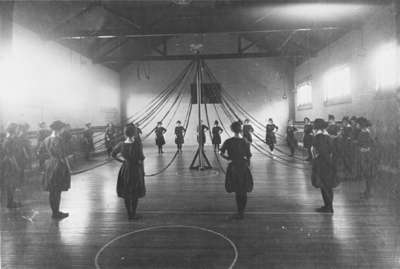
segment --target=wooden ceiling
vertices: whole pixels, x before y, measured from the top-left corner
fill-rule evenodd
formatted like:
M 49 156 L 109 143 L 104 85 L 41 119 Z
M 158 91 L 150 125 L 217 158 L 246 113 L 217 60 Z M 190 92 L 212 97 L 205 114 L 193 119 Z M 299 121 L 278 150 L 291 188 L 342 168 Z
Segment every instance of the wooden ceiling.
M 386 1 L 294 1 L 206 0 L 124 1 L 51 1 L 15 1 L 14 18 L 15 22 L 37 33 L 46 39 L 58 42 L 91 58 L 94 62 L 103 64 L 117 71 L 121 70 L 134 60 L 164 60 L 185 59 L 186 55 L 176 56 L 168 55 L 167 41 L 172 37 L 190 34 L 228 33 L 237 36 L 238 41 L 231 45 L 237 47 L 237 53 L 208 55 L 208 57 L 232 58 L 239 57 L 290 57 L 299 62 L 311 56 L 355 27 L 359 26 L 378 6 L 390 3 Z M 263 52 L 259 54 L 246 54 L 247 49 L 254 46 L 261 48 Z

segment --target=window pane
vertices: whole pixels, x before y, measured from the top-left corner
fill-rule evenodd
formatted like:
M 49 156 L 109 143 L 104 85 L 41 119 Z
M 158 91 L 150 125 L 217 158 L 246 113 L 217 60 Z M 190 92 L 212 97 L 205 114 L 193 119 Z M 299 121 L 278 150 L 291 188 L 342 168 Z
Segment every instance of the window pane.
M 398 82 L 398 55 L 397 48 L 395 43 L 390 43 L 383 46 L 377 50 L 374 56 L 373 67 L 375 75 L 376 81 L 376 86 L 377 90 L 390 88 L 396 86 Z
M 312 104 L 312 87 L 310 82 L 306 82 L 308 83 L 303 83 L 298 86 L 297 89 L 297 105 L 299 106 L 308 105 Z
M 325 100 L 326 101 L 344 98 L 349 97 L 351 93 L 350 88 L 350 68 L 347 66 L 343 66 L 345 67 L 336 68 L 328 72 L 324 77 L 323 86 L 324 86 Z

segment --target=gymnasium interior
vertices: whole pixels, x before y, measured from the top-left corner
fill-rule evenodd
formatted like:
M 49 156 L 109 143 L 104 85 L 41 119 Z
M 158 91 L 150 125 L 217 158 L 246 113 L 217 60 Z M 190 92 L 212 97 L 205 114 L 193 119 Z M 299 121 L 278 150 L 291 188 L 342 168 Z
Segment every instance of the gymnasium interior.
M 0 135 L 0 175 L 1 197 L 0 220 L 0 269 L 132 268 L 159 269 L 277 268 L 281 269 L 400 268 L 400 78 L 400 0 L 145 0 L 29 0 L 0 0 Z M 344 169 L 356 174 L 336 182 L 329 212 L 317 210 L 324 202 L 315 180 L 317 154 L 305 142 L 305 117 L 316 123 L 320 118 L 338 128 L 337 134 L 330 136 L 337 155 L 336 161 L 343 157 Z M 220 146 L 236 135 L 232 123 L 242 123 L 247 119 L 252 127 L 252 141 L 239 137 L 248 144 L 251 157 L 246 168 L 252 176 L 253 186 L 247 194 L 247 205 L 240 218 L 231 217 L 236 211 L 235 193 L 227 190 L 227 178 L 231 176 L 230 163 L 213 145 L 215 121 L 219 124 Z M 55 218 L 49 205 L 49 194 L 43 187 L 49 166 L 47 160 L 40 161 L 41 150 L 40 129 L 49 131 L 54 122 L 62 122 L 71 137 L 63 163 L 67 164 L 70 187 L 62 193 L 59 208 L 70 215 Z M 126 139 L 129 124 L 134 130 L 144 158 L 140 163 L 146 191 L 137 202 L 137 218 L 128 218 L 123 199 L 116 194 L 122 166 L 115 158 L 115 148 Z M 8 144 L 13 123 L 22 136 L 25 160 L 18 177 L 12 178 L 7 173 Z M 353 127 L 364 124 L 372 146 L 369 160 L 364 158 L 365 149 L 350 138 L 341 144 L 346 123 L 354 121 Z M 157 146 L 157 125 L 160 121 L 164 129 L 162 154 Z M 184 129 L 182 150 L 177 149 L 177 120 Z M 277 128 L 268 136 L 269 118 Z M 14 186 L 12 204 L 8 200 L 10 183 Z M 373 169 L 373 175 L 365 179 L 364 171 Z M 110 127 L 114 137 L 107 141 Z M 289 141 L 289 125 L 293 135 Z M 368 197 L 362 194 L 367 187 Z

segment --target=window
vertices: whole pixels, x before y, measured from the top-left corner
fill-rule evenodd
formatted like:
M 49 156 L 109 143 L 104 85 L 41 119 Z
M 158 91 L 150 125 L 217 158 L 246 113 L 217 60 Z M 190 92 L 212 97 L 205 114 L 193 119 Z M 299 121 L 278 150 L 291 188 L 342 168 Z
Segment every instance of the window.
M 331 70 L 326 73 L 323 79 L 323 85 L 325 97 L 325 104 L 331 104 L 338 103 L 347 102 L 351 100 L 350 77 L 350 69 L 347 65 L 345 66 L 338 67 Z
M 300 108 L 311 108 L 312 104 L 312 88 L 311 83 L 310 81 L 299 84 L 297 87 L 297 107 Z
M 380 47 L 376 52 L 372 64 L 373 69 L 375 74 L 376 84 L 376 90 L 383 90 L 393 88 L 398 85 L 398 55 L 397 48 L 395 43 L 390 43 Z

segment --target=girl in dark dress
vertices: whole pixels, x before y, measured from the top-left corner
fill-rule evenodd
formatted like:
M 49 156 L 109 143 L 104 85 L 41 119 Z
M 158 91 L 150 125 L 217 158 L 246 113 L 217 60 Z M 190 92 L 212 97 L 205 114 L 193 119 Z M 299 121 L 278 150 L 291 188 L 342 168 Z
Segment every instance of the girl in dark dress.
M 294 125 L 293 120 L 289 120 L 288 122 L 287 131 L 286 130 L 287 135 L 286 140 L 287 138 L 287 143 L 291 153 L 290 156 L 294 156 L 295 150 L 297 146 L 297 140 L 295 136 L 295 132 L 297 132 L 297 128 Z
M 352 143 L 352 147 L 351 145 L 352 151 L 352 160 L 353 158 L 352 167 L 352 179 L 357 181 L 361 179 L 360 176 L 359 170 L 360 166 L 360 152 L 358 149 L 358 140 L 361 129 L 358 123 L 358 118 L 354 116 L 352 116 L 350 120 L 350 121 L 352 128 L 352 133 L 351 131 L 352 137 L 351 139 Z
M 371 125 L 369 121 L 365 117 L 360 117 L 357 121 L 360 127 L 360 132 L 358 138 L 358 148 L 360 159 L 359 166 L 360 164 L 359 170 L 360 178 L 365 179 L 366 183 L 366 187 L 364 192 L 362 196 L 365 198 L 369 198 L 371 191 L 371 181 L 374 177 L 375 173 L 375 165 L 373 156 L 374 156 L 373 152 L 374 142 L 370 134 L 369 128 Z
M 66 218 L 70 214 L 59 211 L 61 196 L 61 192 L 69 190 L 71 183 L 70 167 L 66 158 L 65 148 L 63 145 L 63 140 L 61 136 L 65 126 L 64 122 L 56 121 L 49 126 L 52 130 L 52 134 L 44 140 L 44 145 L 50 157 L 50 158 L 46 160 L 43 178 L 43 182 L 44 190 L 49 192 L 49 201 L 52 212 L 52 218 L 59 219 Z
M 44 166 L 45 160 L 49 158 L 48 154 L 44 146 L 42 146 L 43 142 L 51 133 L 51 131 L 46 128 L 46 124 L 44 122 L 40 122 L 42 123 L 39 123 L 39 128 L 40 128 L 38 132 L 37 143 L 36 152 L 39 162 L 39 171 L 43 171 L 44 170 Z
M 333 159 L 333 147 L 331 139 L 326 131 L 327 123 L 322 119 L 316 119 L 314 123 L 314 127 L 315 135 L 313 139 L 312 146 L 312 154 L 313 158 L 312 167 L 312 185 L 317 188 L 320 188 L 324 203 L 325 205 L 315 211 L 325 213 L 333 213 L 333 189 L 338 185 L 338 181 L 336 179 L 336 172 L 335 165 Z
M 83 133 L 83 145 L 84 153 L 86 160 L 89 160 L 91 156 L 91 154 L 94 150 L 93 134 L 93 130 L 91 127 L 91 123 L 87 123 L 86 126 L 86 128 Z
M 15 123 L 11 123 L 7 128 L 7 133 L 2 145 L 3 152 L 1 162 L 3 182 L 4 189 L 6 190 L 7 202 L 7 208 L 17 208 L 22 205 L 14 200 L 14 194 L 19 182 L 20 171 L 21 169 L 17 161 L 18 149 L 18 140 L 17 135 L 18 125 Z
M 306 161 L 311 161 L 312 159 L 311 149 L 313 137 L 313 127 L 309 118 L 305 116 L 304 121 L 304 131 L 303 142 L 303 146 L 307 151 L 307 156 L 308 154 Z
M 18 127 L 17 148 L 17 152 L 16 159 L 20 168 L 20 173 L 18 179 L 20 185 L 24 183 L 25 177 L 25 169 L 31 167 L 32 163 L 32 148 L 31 143 L 28 137 L 28 132 L 30 127 L 29 124 L 25 123 L 26 124 L 20 124 Z
M 124 199 L 127 212 L 129 219 L 137 219 L 136 211 L 138 203 L 138 199 L 144 197 L 146 192 L 144 178 L 143 160 L 145 159 L 142 148 L 141 143 L 135 139 L 137 130 L 133 124 L 129 124 L 125 129 L 126 140 L 118 144 L 114 149 L 112 153 L 113 158 L 122 163 L 122 165 L 119 171 L 117 183 L 117 195 Z M 122 159 L 118 156 L 122 156 Z
M 140 126 L 139 123 L 137 123 L 133 125 L 135 126 L 137 131 L 137 136 L 136 134 L 135 139 L 137 139 L 139 143 L 142 143 L 142 138 L 141 140 L 142 133 L 143 133 L 141 128 L 138 126 Z
M 160 154 L 164 153 L 163 150 L 163 145 L 165 145 L 165 140 L 164 135 L 167 130 L 163 127 L 162 126 L 162 122 L 158 122 L 156 127 L 155 130 L 156 137 L 155 141 L 157 146 L 158 146 L 158 153 Z
M 216 120 L 215 119 L 214 126 L 212 129 L 212 143 L 214 147 L 214 151 L 219 151 L 219 149 L 221 142 L 221 134 L 223 131 L 221 127 L 219 126 L 219 122 Z
M 176 142 L 178 152 L 182 152 L 182 146 L 184 143 L 184 134 L 186 130 L 183 126 L 182 127 L 181 121 L 177 121 L 175 129 L 175 144 Z
M 326 130 L 327 130 L 328 134 L 332 137 L 337 137 L 339 132 L 339 128 L 337 124 L 336 125 L 335 116 L 333 115 L 329 115 L 328 118 L 328 126 Z
M 254 130 L 251 124 L 249 119 L 245 119 L 244 121 L 243 130 L 243 137 L 250 145 L 252 142 L 252 134 L 254 131 Z
M 352 175 L 353 159 L 352 132 L 352 128 L 348 117 L 343 117 L 340 129 L 339 134 L 336 140 L 337 142 L 337 155 L 336 162 L 338 177 L 340 177 L 342 181 L 351 179 Z
M 269 147 L 272 153 L 274 150 L 274 149 L 276 142 L 276 138 L 275 131 L 279 130 L 278 129 L 278 125 L 277 127 L 273 122 L 272 118 L 271 117 L 268 121 L 268 123 L 266 126 L 266 143 Z
M 247 193 L 252 191 L 253 187 L 253 179 L 249 167 L 251 155 L 248 144 L 244 139 L 239 137 L 241 130 L 241 122 L 233 122 L 230 129 L 234 132 L 234 137 L 227 139 L 223 144 L 220 150 L 221 157 L 231 161 L 228 166 L 225 179 L 225 188 L 228 193 L 235 192 L 238 214 L 233 215 L 235 219 L 244 219 L 244 213 L 247 201 Z
M 205 145 L 206 141 L 206 131 L 210 130 L 209 129 L 209 127 L 203 124 L 203 121 L 201 121 L 201 130 L 199 133 L 199 127 L 197 127 L 197 140 L 200 144 L 200 136 L 201 138 L 201 142 L 203 146 Z
M 115 130 L 113 125 L 110 123 L 109 123 L 105 131 L 105 138 L 104 136 L 105 142 L 105 146 L 107 151 L 108 157 L 111 157 L 111 153 L 113 149 L 114 143 Z

